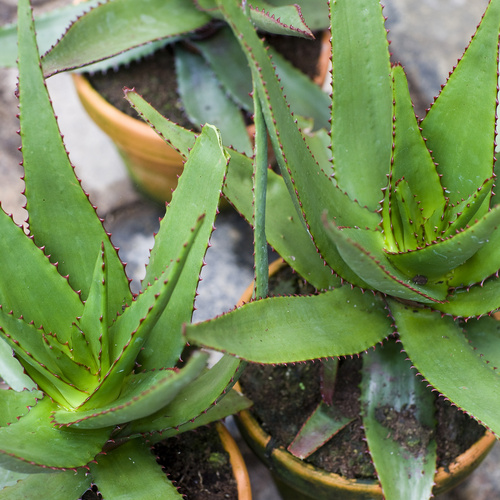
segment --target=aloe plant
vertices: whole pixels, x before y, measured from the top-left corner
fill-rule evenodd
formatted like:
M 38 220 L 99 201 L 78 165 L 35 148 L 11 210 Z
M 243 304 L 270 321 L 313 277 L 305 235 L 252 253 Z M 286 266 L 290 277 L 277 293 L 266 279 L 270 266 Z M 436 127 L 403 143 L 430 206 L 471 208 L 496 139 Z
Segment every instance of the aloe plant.
M 386 499 L 431 497 L 436 457 L 434 440 L 417 453 L 407 453 L 408 443 L 399 443 L 387 437 L 388 431 L 376 416 L 376 410 L 387 407 L 399 413 L 417 402 L 416 421 L 433 431 L 433 396 L 421 381 L 422 376 L 435 390 L 496 434 L 500 435 L 499 366 L 498 322 L 490 315 L 500 308 L 498 197 L 494 192 L 500 0 L 492 0 L 472 41 L 422 122 L 417 119 L 413 110 L 403 67 L 391 64 L 382 8 L 377 0 L 338 0 L 329 4 L 332 23 L 332 62 L 331 129 L 311 133 L 307 123 L 290 113 L 266 51 L 247 16 L 235 0 L 216 1 L 247 56 L 257 97 L 282 175 L 268 171 L 265 230 L 268 241 L 286 262 L 319 291 L 313 296 L 277 297 L 254 301 L 216 319 L 185 327 L 187 340 L 257 363 L 276 364 L 363 354 L 362 415 L 369 449 Z M 224 194 L 249 221 L 253 221 L 252 160 L 232 152 Z M 324 398 L 290 450 L 304 458 L 333 435 L 337 418 L 325 390 Z M 194 137 L 171 123 L 168 138 L 186 157 Z M 334 380 L 335 365 L 332 361 L 327 379 Z M 321 433 L 315 440 L 310 429 Z
M 248 401 L 232 390 L 239 361 L 227 356 L 208 369 L 207 353 L 196 351 L 181 361 L 185 345 L 180 326 L 190 320 L 202 263 L 212 229 L 228 160 L 216 128 L 206 125 L 197 139 L 179 185 L 159 229 L 139 296 L 131 293 L 123 263 L 77 179 L 68 158 L 47 93 L 36 44 L 29 0 L 21 0 L 18 7 L 19 43 L 19 104 L 29 235 L 0 209 L 1 255 L 0 264 L 0 374 L 6 387 L 0 393 L 0 453 L 1 483 L 0 498 L 28 498 L 35 494 L 49 498 L 79 498 L 90 485 L 96 482 L 104 498 L 182 498 L 150 452 L 152 445 L 166 438 L 213 421 L 248 406 Z M 129 97 L 142 106 L 140 97 L 130 90 Z
M 174 52 L 179 95 L 186 115 L 196 129 L 206 121 L 215 125 L 223 132 L 223 141 L 250 155 L 252 148 L 249 136 L 244 132 L 248 113 L 252 111 L 251 76 L 242 51 L 229 28 L 223 21 L 214 0 L 113 0 L 100 5 L 96 2 L 85 2 L 46 14 L 36 21 L 37 31 L 43 42 L 43 49 L 49 52 L 43 57 L 43 65 L 46 76 L 63 71 L 89 65 L 89 71 L 106 70 L 145 56 L 166 45 L 170 45 Z M 249 3 L 252 20 L 265 33 L 290 35 L 313 39 L 313 31 L 328 28 L 327 5 L 321 0 L 301 0 L 300 6 L 277 0 L 265 1 L 259 0 Z M 328 124 L 328 98 L 321 89 L 277 52 L 273 50 L 273 60 L 282 78 L 282 83 L 293 107 L 298 113 L 310 116 L 319 127 Z M 5 49 L 0 56 L 0 65 L 15 65 L 15 27 L 8 26 L 0 30 L 0 42 Z M 50 50 L 51 46 L 62 36 L 61 40 Z M 67 30 L 68 20 L 74 21 Z M 300 91 L 304 85 L 308 93 Z

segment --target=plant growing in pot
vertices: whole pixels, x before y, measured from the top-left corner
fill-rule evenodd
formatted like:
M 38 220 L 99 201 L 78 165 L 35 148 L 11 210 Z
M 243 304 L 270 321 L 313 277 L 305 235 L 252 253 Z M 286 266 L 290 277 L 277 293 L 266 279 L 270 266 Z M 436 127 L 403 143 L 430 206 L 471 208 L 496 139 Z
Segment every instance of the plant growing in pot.
M 19 82 L 20 118 L 29 230 L 28 235 L 2 210 L 0 214 L 2 257 L 0 261 L 0 374 L 2 378 L 0 438 L 1 498 L 26 498 L 35 495 L 59 499 L 79 498 L 94 482 L 104 498 L 183 498 L 151 453 L 152 446 L 170 437 L 209 423 L 248 406 L 248 400 L 232 390 L 239 362 L 226 356 L 208 370 L 206 353 L 199 351 L 185 352 L 181 324 L 190 320 L 202 263 L 212 229 L 228 159 L 222 148 L 216 128 L 204 126 L 158 232 L 141 293 L 133 297 L 122 262 L 75 175 L 66 152 L 46 90 L 35 39 L 29 0 L 19 1 Z M 247 485 L 239 498 L 251 498 Z
M 303 458 L 327 442 L 338 429 L 340 417 L 334 404 L 335 373 L 341 364 L 330 360 L 362 353 L 361 417 L 378 481 L 353 482 L 337 477 L 326 478 L 315 468 L 312 473 L 320 482 L 291 475 L 279 457 L 285 452 L 269 442 L 264 454 L 282 480 L 294 483 L 305 497 L 330 498 L 334 493 L 341 498 L 426 498 L 450 486 L 435 483 L 436 453 L 433 391 L 438 393 L 493 432 L 482 439 L 490 444 L 500 431 L 498 360 L 498 324 L 491 314 L 499 308 L 498 197 L 494 192 L 498 45 L 500 22 L 500 1 L 492 0 L 472 41 L 422 123 L 414 114 L 403 68 L 390 65 L 387 36 L 381 6 L 377 0 L 339 0 L 331 3 L 333 85 L 330 134 L 301 131 L 286 105 L 264 46 L 255 36 L 247 17 L 234 0 L 218 1 L 246 54 L 252 71 L 256 94 L 282 175 L 267 172 L 267 239 L 292 268 L 320 292 L 311 296 L 274 297 L 252 302 L 215 320 L 185 327 L 187 339 L 255 363 L 272 364 L 292 363 L 323 358 L 322 398 L 290 448 Z M 252 161 L 234 152 L 231 157 L 224 193 L 245 217 L 252 219 Z M 431 439 L 417 441 L 393 425 L 395 415 L 426 429 Z M 171 140 L 185 155 L 192 137 L 172 126 Z M 292 458 L 292 468 L 313 469 Z
M 169 197 L 182 169 L 182 158 L 142 122 L 124 114 L 122 90 L 124 85 L 140 89 L 144 96 L 172 120 L 197 129 L 203 123 L 211 123 L 221 130 L 224 143 L 250 155 L 252 151 L 251 137 L 245 132 L 252 108 L 251 89 L 251 75 L 244 54 L 214 2 L 194 0 L 142 1 L 113 0 L 91 8 L 79 7 L 80 14 L 56 46 L 43 57 L 43 64 L 46 75 L 102 61 L 88 68 L 93 73 L 88 78 L 75 74 L 75 84 L 83 104 L 93 119 L 115 142 L 137 184 L 162 202 Z M 314 39 L 313 32 L 328 29 L 327 7 L 322 0 L 301 0 L 300 7 L 273 0 L 252 2 L 250 13 L 258 29 L 276 39 Z M 296 112 L 311 117 L 317 127 L 328 126 L 328 98 L 315 83 L 274 49 L 273 56 L 291 105 Z M 51 13 L 52 22 L 39 23 L 43 36 L 56 40 L 66 30 L 68 15 L 66 10 Z M 3 42 L 13 43 L 16 35 L 8 27 L 0 37 Z M 322 50 L 323 69 L 318 77 L 324 79 L 328 61 L 328 50 Z M 305 42 L 319 51 L 328 45 L 326 38 L 323 44 L 320 36 L 315 45 Z M 95 72 L 117 67 L 121 69 L 100 75 Z M 129 137 L 141 135 L 141 147 Z M 156 51 L 156 57 L 135 61 Z M 4 56 L 4 64 L 13 63 Z M 308 92 L 299 91 L 304 85 Z M 144 20 L 138 28 L 138 19 Z

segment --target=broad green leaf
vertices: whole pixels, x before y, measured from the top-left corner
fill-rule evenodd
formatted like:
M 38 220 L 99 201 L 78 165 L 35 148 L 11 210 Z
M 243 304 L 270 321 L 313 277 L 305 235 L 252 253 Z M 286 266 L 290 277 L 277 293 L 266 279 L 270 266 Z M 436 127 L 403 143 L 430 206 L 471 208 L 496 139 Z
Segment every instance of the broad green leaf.
M 305 459 L 313 453 L 330 439 L 338 432 L 354 419 L 343 416 L 335 405 L 330 406 L 321 401 L 317 407 L 302 427 L 297 435 L 287 449 L 291 453 L 295 456 L 301 459 Z
M 0 428 L 0 465 L 11 470 L 22 472 L 43 472 L 42 467 L 61 468 L 67 469 L 83 466 L 94 459 L 95 455 L 101 451 L 104 444 L 108 439 L 112 429 L 108 428 L 90 431 L 66 429 L 59 430 L 51 424 L 51 413 L 59 408 L 46 396 L 30 409 L 28 414 L 9 426 Z
M 113 426 L 149 416 L 168 404 L 183 387 L 189 386 L 206 365 L 208 355 L 198 355 L 181 370 L 177 372 L 173 370 L 161 370 L 130 375 L 124 383 L 119 397 L 98 408 L 82 411 L 70 411 L 60 410 L 55 412 L 54 421 L 56 425 L 69 426 L 82 429 L 94 429 Z
M 486 316 L 475 320 L 471 320 L 464 324 L 463 327 L 467 338 L 474 349 L 477 355 L 481 357 L 488 365 L 492 369 L 497 371 L 500 366 L 500 322 L 495 318 Z
M 383 17 L 380 4 L 371 0 L 351 0 L 331 2 L 333 79 L 332 112 L 332 147 L 336 178 L 339 185 L 354 200 L 373 211 L 377 210 L 382 199 L 382 190 L 387 184 L 387 175 L 390 166 L 392 138 L 392 95 L 387 35 L 382 21 Z
M 40 56 L 50 49 L 62 35 L 69 24 L 83 13 L 98 4 L 98 0 L 87 0 L 86 2 L 72 3 L 64 7 L 47 12 L 40 15 L 35 18 L 35 24 Z M 17 24 L 9 24 L 0 28 L 0 45 L 2 49 L 0 52 L 0 66 L 7 67 L 15 67 L 17 59 Z
M 15 225 L 10 217 L 0 210 L 0 252 L 2 256 L 0 260 L 0 271 L 3 285 L 0 286 L 0 303 L 5 314 L 11 311 L 18 317 L 22 315 L 26 322 L 34 321 L 36 328 L 41 325 L 49 331 L 56 331 L 60 336 L 62 341 L 69 339 L 70 326 L 83 311 L 83 305 L 79 297 L 39 248 L 24 234 L 23 230 Z
M 43 59 L 44 74 L 49 75 L 69 69 L 77 68 L 117 54 L 130 48 L 158 39 L 190 32 L 196 30 L 210 21 L 210 17 L 196 8 L 194 2 L 183 0 L 140 0 L 114 0 L 100 5 L 78 19 L 58 43 Z
M 0 500 L 25 500 L 33 497 L 34 493 L 41 498 L 66 499 L 74 500 L 81 497 L 86 490 L 91 486 L 91 479 L 88 475 L 85 469 L 58 471 L 52 471 L 48 468 L 45 473 L 31 474 L 26 477 L 17 483 L 4 489 L 0 490 Z
M 188 341 L 223 351 L 250 361 L 269 364 L 302 361 L 315 358 L 350 355 L 367 349 L 392 333 L 391 322 L 387 315 L 383 301 L 380 297 L 369 292 L 363 293 L 358 289 L 345 286 L 314 296 L 270 298 L 249 303 L 236 310 L 215 319 L 193 325 L 187 325 L 185 329 Z M 226 335 L 229 330 L 232 334 Z
M 18 392 L 11 390 L 2 389 L 0 392 L 0 426 L 4 427 L 9 425 L 25 415 L 29 412 L 29 407 L 36 405 L 37 400 L 43 398 L 43 392 L 36 390 L 31 391 L 25 390 Z
M 453 204 L 469 197 L 493 172 L 493 165 L 498 75 L 498 36 L 500 21 L 500 3 L 490 2 L 477 33 L 436 101 L 422 123 L 422 134 L 427 140 L 427 147 L 431 150 L 439 172 L 442 176 L 441 182 L 445 189 L 445 194 Z
M 83 300 L 87 297 L 95 261 L 95 256 L 103 240 L 108 250 L 109 272 L 114 284 L 114 303 L 123 301 L 131 296 L 123 266 L 91 204 L 83 191 L 71 165 L 61 137 L 41 71 L 30 9 L 21 8 L 19 15 L 19 85 L 20 115 L 23 161 L 30 230 L 38 246 L 44 246 L 46 254 L 51 256 L 51 261 L 58 264 L 58 270 L 63 275 L 67 275 L 74 290 L 81 290 Z M 60 312 L 63 307 L 53 295 L 48 295 Z M 45 323 L 45 328 L 53 328 Z
M 418 284 L 413 278 L 412 270 L 404 267 L 396 267 L 390 260 L 384 249 L 384 239 L 381 232 L 362 229 L 348 228 L 340 228 L 330 223 L 327 223 L 328 234 L 347 264 L 372 288 L 387 294 L 397 296 L 409 300 L 413 300 L 426 303 L 446 300 L 447 292 L 447 284 L 436 282 L 429 282 L 425 285 Z
M 496 435 L 500 435 L 500 400 L 490 396 L 500 392 L 500 376 L 491 369 L 485 361 L 476 354 L 465 336 L 459 323 L 448 317 L 442 317 L 439 312 L 413 307 L 391 300 L 389 304 L 404 349 L 419 372 L 433 387 L 461 409 L 472 415 L 485 426 L 492 430 Z M 432 346 L 432 355 L 429 355 L 429 346 Z
M 363 364 L 361 388 L 361 404 L 363 416 L 363 424 L 369 450 L 386 499 L 391 500 L 419 500 L 431 497 L 436 465 L 436 442 L 434 438 L 436 424 L 434 418 L 434 396 L 423 381 L 417 377 L 405 355 L 401 352 L 401 345 L 391 341 L 363 355 Z
M 36 385 L 33 380 L 25 374 L 22 366 L 18 360 L 14 356 L 13 350 L 7 342 L 0 341 L 0 378 L 12 389 L 19 392 L 25 389 L 32 390 L 36 388 Z
M 467 286 L 453 289 L 453 293 L 447 298 L 447 302 L 433 305 L 434 308 L 442 312 L 453 316 L 466 318 L 485 315 L 500 308 L 500 280 L 494 276 L 474 286 Z
M 232 145 L 237 150 L 251 156 L 252 148 L 248 134 L 246 130 L 243 114 L 235 102 L 228 98 L 227 92 L 222 88 L 213 71 L 207 64 L 202 56 L 178 45 L 174 47 L 179 95 L 183 101 L 184 110 L 190 121 L 196 125 L 203 125 L 208 122 L 220 130 L 223 143 L 228 146 Z
M 178 492 L 176 487 L 168 480 L 167 475 L 157 463 L 156 458 L 151 451 L 150 447 L 143 440 L 135 439 L 124 444 L 104 455 L 99 456 L 96 463 L 89 464 L 91 476 L 94 483 L 99 484 L 99 489 L 104 498 L 130 500 L 143 498 L 146 490 L 148 498 L 159 498 L 167 500 L 180 500 L 184 497 Z
M 302 15 L 309 28 L 313 31 L 329 28 L 329 8 L 327 3 L 322 0 L 299 0 L 292 3 L 299 5 L 301 10 Z M 277 6 L 291 5 L 292 1 L 290 0 L 267 0 L 268 3 Z
M 191 228 L 195 226 L 201 213 L 205 213 L 202 225 L 189 255 L 178 284 L 167 308 L 150 334 L 139 357 L 139 362 L 146 370 L 174 365 L 180 354 L 184 341 L 181 334 L 181 327 L 183 323 L 190 321 L 200 273 L 209 238 L 213 229 L 213 224 L 227 167 L 228 157 L 220 141 L 220 136 L 215 128 L 207 125 L 199 136 L 186 164 L 165 217 L 161 222 L 143 282 L 143 289 L 161 275 L 165 264 L 177 258 L 185 243 L 189 239 Z
M 166 404 L 157 413 L 133 422 L 121 434 L 128 435 L 157 431 L 161 432 L 170 428 L 176 428 L 198 417 L 208 410 L 236 381 L 235 373 L 237 372 L 240 362 L 230 356 L 225 356 L 211 368 L 206 370 L 194 380 L 180 389 L 173 399 Z M 223 416 L 237 412 L 237 408 Z M 221 399 L 225 399 L 225 394 Z

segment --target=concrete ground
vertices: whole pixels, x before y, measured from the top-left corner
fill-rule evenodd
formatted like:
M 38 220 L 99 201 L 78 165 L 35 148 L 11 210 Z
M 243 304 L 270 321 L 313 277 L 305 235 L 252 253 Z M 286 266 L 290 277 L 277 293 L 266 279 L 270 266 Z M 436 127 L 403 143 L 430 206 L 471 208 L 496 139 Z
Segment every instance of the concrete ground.
M 68 75 L 59 75 L 49 80 L 48 85 L 68 151 L 85 188 L 114 236 L 114 243 L 121 248 L 121 258 L 128 263 L 127 269 L 136 286 L 144 272 L 144 267 L 162 209 L 141 196 L 130 182 L 124 167 L 111 142 L 88 118 L 79 103 Z M 420 117 L 435 95 L 472 35 L 486 4 L 486 0 L 385 0 L 394 59 L 403 63 L 409 75 L 417 112 Z M 218 219 L 202 277 L 194 320 L 201 320 L 231 309 L 252 278 L 252 239 L 250 231 L 234 212 L 224 212 Z M 21 158 L 17 148 L 19 144 L 16 102 L 13 94 L 16 80 L 16 70 L 0 70 L 0 197 L 4 210 L 12 213 L 18 223 L 24 222 L 22 171 L 18 164 Z M 491 454 L 468 480 L 451 493 L 440 497 L 446 500 L 500 500 L 500 447 L 497 443 Z M 242 446 L 250 472 L 255 500 L 277 500 L 279 497 L 266 469 L 261 466 L 242 442 Z M 0 19 L 4 21 L 15 14 L 16 0 L 0 0 Z M 34 2 L 36 9 L 42 9 L 67 2 L 63 0 L 39 0 Z M 233 423 L 229 422 L 230 428 L 238 438 L 238 433 Z

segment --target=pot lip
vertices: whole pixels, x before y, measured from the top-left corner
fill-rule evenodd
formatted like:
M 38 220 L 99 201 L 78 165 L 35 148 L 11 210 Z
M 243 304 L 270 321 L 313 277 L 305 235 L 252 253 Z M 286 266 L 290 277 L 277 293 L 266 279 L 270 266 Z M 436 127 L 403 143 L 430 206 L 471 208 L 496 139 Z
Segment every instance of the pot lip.
M 216 422 L 215 427 L 218 433 L 224 448 L 228 452 L 233 474 L 237 484 L 238 500 L 252 500 L 252 495 L 250 481 L 248 471 L 244 460 L 240 450 L 235 440 L 226 427 L 222 422 Z
M 348 479 L 338 474 L 326 472 L 294 456 L 284 448 L 280 447 L 272 450 L 271 455 L 299 475 L 304 476 L 315 476 L 316 480 L 324 484 L 335 485 L 349 489 L 354 489 L 381 496 L 382 490 L 377 480 L 368 480 Z M 463 453 L 457 457 L 447 468 L 439 467 L 435 473 L 433 492 L 445 491 L 448 480 L 463 473 L 468 466 L 475 468 L 495 444 L 496 436 L 486 428 L 485 434 Z M 238 419 L 261 449 L 265 450 L 272 438 L 269 434 L 265 432 L 249 410 L 243 410 L 238 415 Z M 274 274 L 287 265 L 284 259 L 278 258 L 269 265 L 269 275 Z M 237 306 L 238 308 L 250 300 L 253 292 L 254 282 L 246 288 Z M 243 392 L 238 381 L 235 386 L 236 390 Z
M 164 142 L 149 125 L 141 120 L 136 119 L 124 113 L 110 103 L 98 92 L 94 89 L 87 78 L 82 73 L 72 73 L 71 75 L 77 92 L 82 102 L 94 103 L 94 108 L 98 110 L 100 115 L 105 117 L 117 127 L 123 130 L 130 130 L 132 134 L 136 136 L 141 140 L 147 139 L 155 141 L 163 144 Z

